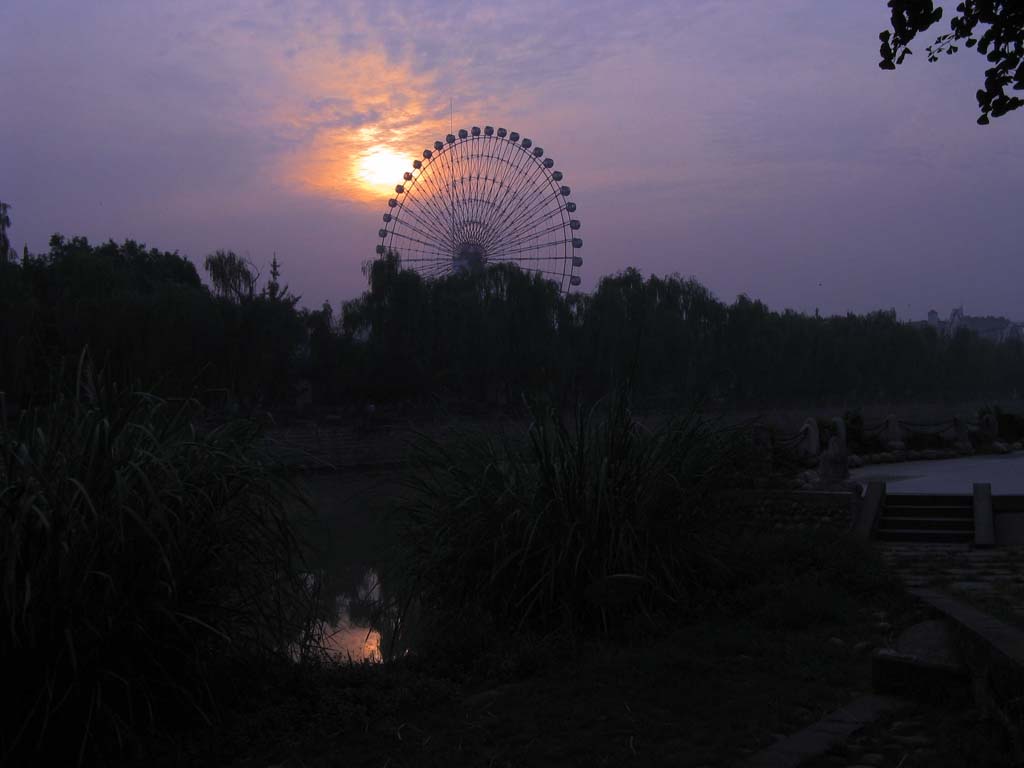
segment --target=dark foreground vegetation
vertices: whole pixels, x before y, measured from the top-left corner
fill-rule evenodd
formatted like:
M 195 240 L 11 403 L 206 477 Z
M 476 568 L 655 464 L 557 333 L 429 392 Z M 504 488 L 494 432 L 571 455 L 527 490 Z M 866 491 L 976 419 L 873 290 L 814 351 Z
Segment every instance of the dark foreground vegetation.
M 120 391 L 85 368 L 79 371 L 76 390 L 24 413 L 13 424 L 0 419 L 0 562 L 3 566 L 0 656 L 3 660 L 3 697 L 11 706 L 0 727 L 0 764 L 29 765 L 40 754 L 65 764 L 114 755 L 146 733 L 216 720 L 223 695 L 235 678 L 259 673 L 265 665 L 306 656 L 314 645 L 314 596 L 301 569 L 301 551 L 284 510 L 290 492 L 252 449 L 258 426 L 241 420 L 200 434 L 194 427 L 195 404 L 170 403 L 138 392 Z
M 949 338 L 930 328 L 899 323 L 891 312 L 823 318 L 773 310 L 744 296 L 727 305 L 696 282 L 675 276 L 643 278 L 635 269 L 602 279 L 593 295 L 560 295 L 551 285 L 505 265 L 429 283 L 385 260 L 370 264 L 368 291 L 339 308 L 302 309 L 283 281 L 276 260 L 264 282 L 249 263 L 228 251 L 210 255 L 204 263 L 212 286 L 206 288 L 193 264 L 183 257 L 133 243 L 90 245 L 84 238 L 53 237 L 48 253 L 0 259 L 0 389 L 15 404 L 49 399 L 55 391 L 54 362 L 64 359 L 71 371 L 82 347 L 122 379 L 141 381 L 162 397 L 194 397 L 208 405 L 237 410 L 360 407 L 370 403 L 445 403 L 467 409 L 518 406 L 525 392 L 566 405 L 599 399 L 614 386 L 629 379 L 636 403 L 672 405 L 709 397 L 718 404 L 762 405 L 938 399 L 953 401 L 1013 395 L 1024 378 L 1024 348 L 1019 341 L 992 344 L 965 330 Z
M 409 650 L 382 665 L 338 665 L 320 650 L 316 578 L 302 562 L 289 486 L 260 453 L 253 421 L 205 428 L 192 407 L 117 388 L 82 364 L 75 391 L 26 412 L 0 430 L 5 681 L 24 707 L 1 727 L 4 761 L 15 766 L 28 759 L 156 765 L 337 765 L 567 764 L 679 764 L 702 757 L 740 756 L 846 700 L 864 684 L 865 656 L 854 645 L 878 640 L 877 612 L 901 612 L 903 601 L 875 557 L 839 530 L 765 531 L 715 501 L 715 494 L 744 463 L 744 436 L 690 414 L 651 433 L 634 421 L 622 395 L 564 425 L 541 408 L 526 439 L 471 435 L 447 445 L 424 445 L 403 506 L 395 511 L 403 536 L 387 576 L 393 597 L 378 616 Z

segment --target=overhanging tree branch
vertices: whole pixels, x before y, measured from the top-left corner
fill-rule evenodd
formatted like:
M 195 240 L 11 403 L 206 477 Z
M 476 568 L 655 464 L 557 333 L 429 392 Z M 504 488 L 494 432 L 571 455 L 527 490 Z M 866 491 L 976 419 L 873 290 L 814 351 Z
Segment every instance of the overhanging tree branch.
M 975 47 L 993 66 L 986 70 L 984 88 L 978 90 L 976 94 L 981 113 L 977 123 L 986 125 L 991 117 L 999 117 L 1024 105 L 1024 99 L 1008 92 L 1024 90 L 1024 0 L 965 0 L 956 6 L 956 13 L 950 21 L 950 32 L 940 35 L 927 49 L 929 61 L 937 61 L 941 54 L 952 55 L 958 51 L 960 41 L 968 48 Z M 935 7 L 933 0 L 888 0 L 891 13 L 891 28 L 880 33 L 880 68 L 894 70 L 913 51 L 908 47 L 918 34 L 926 31 L 942 19 L 943 9 Z

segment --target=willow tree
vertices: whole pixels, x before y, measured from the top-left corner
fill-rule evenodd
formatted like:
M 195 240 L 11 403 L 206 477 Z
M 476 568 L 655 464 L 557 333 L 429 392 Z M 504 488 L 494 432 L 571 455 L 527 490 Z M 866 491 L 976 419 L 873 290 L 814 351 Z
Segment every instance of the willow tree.
M 14 252 L 10 245 L 9 238 L 7 232 L 12 223 L 9 215 L 10 205 L 0 201 L 0 263 L 3 263 L 14 258 Z

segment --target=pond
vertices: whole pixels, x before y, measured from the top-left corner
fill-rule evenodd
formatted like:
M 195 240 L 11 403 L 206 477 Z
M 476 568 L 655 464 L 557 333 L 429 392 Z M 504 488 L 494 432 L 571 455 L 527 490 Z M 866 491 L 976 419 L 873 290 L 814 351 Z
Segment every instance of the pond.
M 382 635 L 379 612 L 386 596 L 381 579 L 381 568 L 395 539 L 391 512 L 401 492 L 400 475 L 393 471 L 320 474 L 302 476 L 300 485 L 312 502 L 316 514 L 314 519 L 300 523 L 300 534 L 310 545 L 310 565 L 318 577 L 322 602 L 328 609 L 324 617 L 326 633 L 325 645 L 330 654 L 358 661 L 380 661 L 384 655 L 394 651 L 388 631 Z

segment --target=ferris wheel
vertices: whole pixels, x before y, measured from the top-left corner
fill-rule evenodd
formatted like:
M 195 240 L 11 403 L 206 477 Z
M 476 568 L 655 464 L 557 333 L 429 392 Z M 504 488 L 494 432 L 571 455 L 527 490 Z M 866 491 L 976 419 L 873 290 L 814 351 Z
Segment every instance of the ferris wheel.
M 395 255 L 403 269 L 411 269 L 428 278 L 481 269 L 488 264 L 513 263 L 529 273 L 537 273 L 553 281 L 563 293 L 580 284 L 579 269 L 583 263 L 579 221 L 573 217 L 577 205 L 569 199 L 571 191 L 542 148 L 513 131 L 489 126 L 457 131 L 425 150 L 395 188 L 395 196 L 389 199 L 376 249 L 378 256 Z

